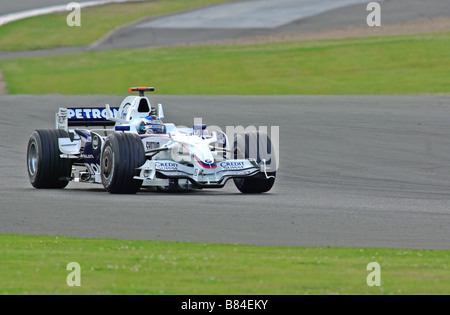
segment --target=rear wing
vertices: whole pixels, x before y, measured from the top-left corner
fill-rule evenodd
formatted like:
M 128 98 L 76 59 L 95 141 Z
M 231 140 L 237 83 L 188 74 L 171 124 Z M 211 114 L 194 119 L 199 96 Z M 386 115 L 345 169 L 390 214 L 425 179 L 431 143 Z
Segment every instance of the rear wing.
M 56 124 L 56 129 L 61 129 L 68 130 L 69 127 L 82 126 L 114 126 L 115 122 L 107 119 L 107 108 L 93 107 L 91 108 L 60 108 L 55 116 Z M 115 119 L 118 115 L 119 108 L 110 108 L 110 112 Z

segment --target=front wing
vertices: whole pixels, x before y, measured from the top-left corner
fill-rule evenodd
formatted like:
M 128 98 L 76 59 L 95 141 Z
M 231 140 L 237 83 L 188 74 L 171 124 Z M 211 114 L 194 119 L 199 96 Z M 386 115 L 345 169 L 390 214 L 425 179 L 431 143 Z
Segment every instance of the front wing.
M 217 163 L 216 168 L 205 168 L 198 166 L 191 166 L 168 160 L 149 160 L 140 168 L 140 175 L 133 178 L 143 181 L 143 186 L 165 186 L 167 180 L 180 179 L 188 180 L 194 187 L 201 188 L 219 188 L 224 187 L 227 181 L 232 178 L 239 178 L 255 176 L 261 172 L 261 168 L 255 160 L 227 160 Z

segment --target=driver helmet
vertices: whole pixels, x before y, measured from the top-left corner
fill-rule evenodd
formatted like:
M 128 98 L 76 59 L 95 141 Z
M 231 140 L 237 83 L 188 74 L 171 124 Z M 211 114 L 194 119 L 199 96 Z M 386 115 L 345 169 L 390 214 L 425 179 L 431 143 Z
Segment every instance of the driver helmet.
M 139 130 L 141 134 L 159 134 L 164 133 L 164 126 L 159 118 L 155 116 L 151 116 L 149 115 L 144 118 L 141 123 L 140 126 Z

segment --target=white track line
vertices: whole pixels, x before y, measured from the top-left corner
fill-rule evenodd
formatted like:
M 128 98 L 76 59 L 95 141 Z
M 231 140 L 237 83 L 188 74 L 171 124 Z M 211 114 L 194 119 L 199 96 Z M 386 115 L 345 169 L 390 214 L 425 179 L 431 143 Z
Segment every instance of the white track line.
M 71 1 L 69 0 L 67 4 L 63 5 L 59 5 L 29 10 L 13 13 L 7 14 L 0 17 L 0 26 L 11 22 L 31 17 L 59 12 L 67 11 L 67 6 Z M 142 0 L 103 0 L 101 1 L 94 1 L 78 2 L 81 8 L 96 6 L 114 3 L 135 2 Z

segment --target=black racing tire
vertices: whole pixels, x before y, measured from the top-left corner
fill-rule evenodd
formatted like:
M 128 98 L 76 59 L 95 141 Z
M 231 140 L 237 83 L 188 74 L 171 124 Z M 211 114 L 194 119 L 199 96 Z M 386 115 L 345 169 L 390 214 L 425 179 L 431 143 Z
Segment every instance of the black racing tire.
M 106 140 L 102 150 L 101 167 L 101 177 L 103 185 L 108 192 L 112 194 L 136 194 L 140 189 L 143 181 L 134 179 L 134 176 L 138 176 L 139 172 L 138 168 L 142 166 L 146 161 L 144 148 L 142 141 L 138 135 L 130 133 L 124 133 L 120 132 L 109 135 Z
M 258 174 L 252 177 L 246 178 L 234 178 L 234 183 L 240 192 L 246 194 L 255 194 L 268 192 L 273 188 L 276 177 L 276 154 L 271 140 L 269 136 L 260 132 L 252 132 L 236 136 L 234 144 L 234 159 L 246 159 L 253 158 L 260 164 L 264 159 L 266 162 L 266 172 L 263 170 Z
M 66 187 L 70 180 L 72 166 L 72 162 L 68 159 L 61 158 L 58 142 L 58 138 L 68 138 L 69 136 L 65 130 L 53 129 L 46 130 L 37 130 L 32 133 L 29 140 L 27 150 L 27 167 L 29 179 L 32 186 L 38 189 L 62 189 Z

